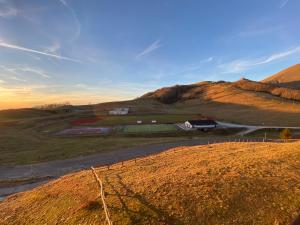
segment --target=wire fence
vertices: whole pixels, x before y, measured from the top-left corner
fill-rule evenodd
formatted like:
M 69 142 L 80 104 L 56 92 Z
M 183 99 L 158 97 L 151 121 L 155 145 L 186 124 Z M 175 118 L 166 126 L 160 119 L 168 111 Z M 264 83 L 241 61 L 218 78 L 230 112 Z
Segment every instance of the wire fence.
M 112 167 L 119 166 L 123 167 L 126 164 L 132 163 L 132 162 L 136 164 L 138 162 L 142 160 L 147 160 L 156 156 L 156 155 L 163 154 L 169 154 L 172 152 L 176 152 L 187 147 L 191 147 L 195 145 L 184 145 L 184 144 L 180 147 L 170 147 L 170 150 L 162 151 L 154 153 L 148 154 L 147 154 L 130 159 L 123 159 L 125 160 L 120 159 L 120 158 L 105 165 L 101 164 L 99 165 L 95 165 L 95 168 L 96 167 L 103 170 L 108 170 L 112 168 Z M 239 143 L 253 143 L 257 142 L 274 143 L 284 143 L 291 142 L 300 141 L 300 139 L 290 139 L 286 140 L 278 139 L 255 138 L 234 138 L 230 139 L 228 138 L 225 138 L 221 139 L 210 139 L 198 145 L 204 147 L 208 145 L 224 143 L 230 143 L 234 142 Z
M 95 178 L 100 189 L 100 195 L 102 202 L 105 214 L 106 220 L 108 225 L 112 225 L 113 224 L 111 220 L 110 221 L 110 216 L 107 205 L 105 200 L 105 196 L 103 187 L 103 183 L 102 182 L 98 176 L 94 168 L 95 167 L 91 167 L 91 169 Z
M 107 166 L 99 165 L 99 169 L 105 169 L 109 170 L 112 166 L 119 166 L 123 167 L 125 163 L 128 164 L 132 163 L 136 164 L 141 161 L 146 160 L 148 161 L 151 157 L 153 160 L 155 156 L 160 155 L 165 155 L 167 158 L 169 154 L 184 151 L 185 148 L 190 146 L 182 146 L 180 147 L 171 148 L 170 150 L 162 152 L 158 152 L 153 154 L 134 158 L 130 160 L 120 161 L 119 159 L 118 161 L 114 163 L 109 164 L 105 165 Z M 277 139 L 268 139 L 262 138 L 250 139 L 240 138 L 237 138 L 233 139 L 220 139 L 208 140 L 206 144 L 199 145 L 200 147 L 204 147 L 211 144 L 226 143 L 239 142 L 248 143 L 263 142 L 274 143 L 278 143 L 287 142 L 285 141 L 287 140 Z M 98 176 L 94 167 L 91 167 L 93 174 L 98 185 L 100 189 L 100 194 L 105 214 L 106 220 L 108 225 L 112 225 L 113 224 L 110 218 L 110 216 L 107 205 L 105 199 L 103 184 L 101 180 Z M 287 141 L 290 142 L 299 141 L 299 139 L 290 139 L 288 140 Z

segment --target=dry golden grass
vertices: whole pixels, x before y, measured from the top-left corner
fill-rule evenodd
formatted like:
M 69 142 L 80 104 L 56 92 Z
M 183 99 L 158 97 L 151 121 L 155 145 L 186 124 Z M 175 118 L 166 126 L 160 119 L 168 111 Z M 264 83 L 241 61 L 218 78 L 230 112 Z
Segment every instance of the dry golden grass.
M 243 90 L 237 87 L 233 83 L 223 82 L 203 82 L 205 83 L 194 84 L 190 85 L 190 88 L 177 86 L 161 89 L 156 92 L 146 94 L 140 99 L 131 102 L 133 109 L 137 108 L 142 109 L 144 105 L 150 108 L 148 112 L 157 113 L 161 113 L 200 114 L 205 116 L 214 117 L 218 120 L 225 120 L 225 121 L 245 124 L 281 126 L 300 126 L 300 101 L 293 101 L 266 93 L 257 91 Z M 171 101 L 178 100 L 174 103 L 170 104 L 164 104 L 159 101 L 166 98 L 165 94 L 172 99 L 167 101 Z
M 271 76 L 263 80 L 263 82 L 281 84 L 287 87 L 298 88 L 299 90 L 300 86 L 300 64 L 295 64 L 297 65 L 294 65 Z
M 201 96 L 203 97 L 196 99 L 192 99 L 178 102 L 173 105 L 174 109 L 183 111 L 187 113 L 192 112 L 213 117 L 219 120 L 223 120 L 228 121 L 245 124 L 265 125 L 282 126 L 300 126 L 300 102 L 295 101 L 295 102 L 260 92 L 241 90 L 235 88 L 230 84 L 222 83 L 220 84 L 213 84 L 209 85 L 205 92 Z
M 166 152 L 139 160 L 126 162 L 123 167 L 119 164 L 114 165 L 109 171 L 104 168 L 97 168 L 98 174 L 103 181 L 108 206 L 113 224 L 240 224 L 289 224 L 300 214 L 300 142 L 283 144 L 275 143 L 230 143 L 191 147 L 183 147 L 170 150 Z M 96 183 L 91 171 L 84 171 L 69 175 L 34 190 L 14 195 L 0 203 L 0 224 L 105 224 L 105 219 Z
M 246 79 L 242 79 L 238 81 L 233 83 L 233 87 L 234 86 L 240 89 L 245 90 L 259 92 L 263 92 L 276 96 L 291 100 L 295 100 L 300 101 L 300 89 L 296 89 L 287 87 L 282 87 L 276 84 L 276 85 L 268 83 L 265 83 L 253 81 Z

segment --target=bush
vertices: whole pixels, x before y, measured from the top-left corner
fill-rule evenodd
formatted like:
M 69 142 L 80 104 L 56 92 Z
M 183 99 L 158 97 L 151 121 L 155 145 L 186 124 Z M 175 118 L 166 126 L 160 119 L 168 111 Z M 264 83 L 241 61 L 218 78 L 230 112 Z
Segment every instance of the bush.
M 280 132 L 280 139 L 286 140 L 290 139 L 292 135 L 290 129 L 286 128 L 284 129 Z

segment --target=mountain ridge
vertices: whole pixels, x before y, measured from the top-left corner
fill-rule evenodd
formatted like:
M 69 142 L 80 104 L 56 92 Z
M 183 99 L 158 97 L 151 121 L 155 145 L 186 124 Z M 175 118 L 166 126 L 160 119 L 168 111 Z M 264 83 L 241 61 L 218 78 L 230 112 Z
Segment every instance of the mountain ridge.
M 262 80 L 262 82 L 267 83 L 277 84 L 286 87 L 295 88 L 300 89 L 300 64 L 296 64 L 294 65 L 289 67 L 281 71 Z

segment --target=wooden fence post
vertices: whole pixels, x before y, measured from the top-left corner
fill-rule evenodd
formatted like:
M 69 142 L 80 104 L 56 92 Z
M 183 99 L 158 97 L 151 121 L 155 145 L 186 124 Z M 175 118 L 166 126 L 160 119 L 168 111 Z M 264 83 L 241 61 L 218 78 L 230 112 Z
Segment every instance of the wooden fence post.
M 96 173 L 95 169 L 92 167 L 91 166 L 92 171 L 96 181 L 97 181 L 97 183 L 100 189 L 100 194 L 104 210 L 107 223 L 109 224 L 107 225 L 113 225 L 112 220 L 111 222 L 110 217 L 107 205 L 106 205 L 104 192 L 103 188 L 103 184 L 102 181 L 101 181 Z

